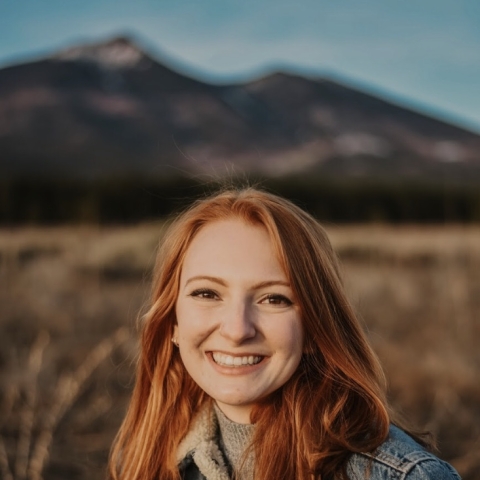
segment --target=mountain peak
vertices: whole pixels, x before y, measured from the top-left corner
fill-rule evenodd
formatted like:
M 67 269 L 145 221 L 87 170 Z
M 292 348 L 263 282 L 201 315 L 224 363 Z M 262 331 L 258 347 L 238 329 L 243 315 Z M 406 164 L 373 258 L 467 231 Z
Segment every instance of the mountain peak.
M 55 54 L 53 58 L 66 61 L 85 61 L 99 64 L 104 67 L 116 69 L 119 68 L 131 68 L 136 66 L 143 60 L 148 58 L 144 51 L 139 47 L 129 38 L 125 36 L 118 36 L 103 42 L 86 44 L 70 47 Z

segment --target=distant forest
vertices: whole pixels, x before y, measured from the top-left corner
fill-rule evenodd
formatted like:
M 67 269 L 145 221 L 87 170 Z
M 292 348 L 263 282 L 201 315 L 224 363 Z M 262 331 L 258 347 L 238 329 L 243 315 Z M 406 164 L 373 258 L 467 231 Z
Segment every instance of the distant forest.
M 32 179 L 0 180 L 0 222 L 1 226 L 72 224 L 119 224 L 134 223 L 167 217 L 182 209 L 194 199 L 208 194 L 226 185 L 237 186 L 253 185 L 288 198 L 323 221 L 339 223 L 379 222 L 388 223 L 442 223 L 446 222 L 475 223 L 480 222 L 480 190 L 477 185 L 443 185 L 439 183 L 401 180 L 348 180 L 320 178 L 294 177 L 274 179 L 231 180 L 222 184 L 214 182 L 185 177 L 149 180 L 134 178 L 122 178 L 92 181 Z

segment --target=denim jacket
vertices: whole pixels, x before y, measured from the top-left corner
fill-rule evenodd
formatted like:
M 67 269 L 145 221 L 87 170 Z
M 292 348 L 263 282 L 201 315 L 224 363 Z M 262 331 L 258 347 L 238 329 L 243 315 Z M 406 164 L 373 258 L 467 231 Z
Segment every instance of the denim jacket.
M 350 480 L 460 480 L 458 473 L 447 463 L 439 459 L 427 451 L 401 430 L 395 426 L 391 426 L 389 436 L 385 442 L 373 453 L 353 454 L 347 464 L 347 473 Z M 218 446 L 218 432 L 216 419 L 213 409 L 204 409 L 194 420 L 190 431 L 180 445 L 177 455 L 182 480 L 230 480 L 229 469 L 224 457 Z
M 352 480 L 385 480 L 389 479 L 402 480 L 459 480 L 460 476 L 449 464 L 439 459 L 424 449 L 404 432 L 395 426 L 391 426 L 388 439 L 374 453 L 362 454 L 353 454 L 348 462 L 347 469 L 348 476 Z M 370 471 L 370 478 L 365 474 Z

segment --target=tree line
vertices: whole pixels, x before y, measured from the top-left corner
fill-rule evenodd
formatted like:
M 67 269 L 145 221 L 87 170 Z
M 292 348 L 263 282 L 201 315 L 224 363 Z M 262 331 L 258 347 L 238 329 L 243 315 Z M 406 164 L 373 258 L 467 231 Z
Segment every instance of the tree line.
M 118 178 L 98 181 L 24 178 L 0 181 L 0 224 L 4 226 L 74 223 L 101 224 L 133 223 L 167 217 L 189 204 L 192 200 L 227 185 L 250 184 L 287 197 L 323 221 L 343 223 L 374 222 L 397 223 L 433 223 L 452 222 L 473 223 L 480 222 L 480 188 L 475 185 L 448 185 L 423 181 L 364 180 L 294 176 L 274 179 L 258 178 L 247 180 L 231 180 L 219 183 L 188 177 L 165 178 L 147 180 L 140 178 Z

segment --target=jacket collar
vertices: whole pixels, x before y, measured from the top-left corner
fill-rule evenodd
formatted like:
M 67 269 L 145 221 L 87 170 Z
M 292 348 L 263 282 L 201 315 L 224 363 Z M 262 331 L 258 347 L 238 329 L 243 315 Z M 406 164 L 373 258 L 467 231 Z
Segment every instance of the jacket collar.
M 228 469 L 226 465 L 222 454 L 218 446 L 218 422 L 216 418 L 214 410 L 210 402 L 206 402 L 197 413 L 192 420 L 190 429 L 179 445 L 177 452 L 177 462 L 180 463 L 186 457 L 191 455 L 197 467 L 207 480 L 229 480 Z

